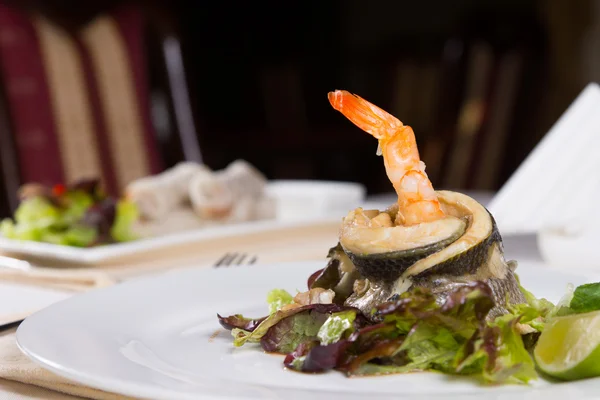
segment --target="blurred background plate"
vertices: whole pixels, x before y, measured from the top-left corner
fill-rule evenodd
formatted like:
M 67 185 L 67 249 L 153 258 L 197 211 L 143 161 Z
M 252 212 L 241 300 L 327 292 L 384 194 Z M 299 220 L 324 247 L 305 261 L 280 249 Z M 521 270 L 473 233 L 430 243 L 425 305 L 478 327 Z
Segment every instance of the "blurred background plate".
M 253 241 L 260 242 L 274 233 L 281 235 L 291 235 L 295 232 L 302 232 L 306 229 L 323 227 L 332 232 L 334 241 L 342 215 L 328 218 L 306 218 L 301 221 L 289 221 L 269 220 L 211 227 L 174 233 L 158 237 L 135 240 L 130 242 L 107 245 L 90 248 L 81 248 L 29 241 L 20 241 L 0 237 L 0 251 L 6 255 L 22 257 L 42 262 L 47 266 L 75 264 L 83 266 L 88 266 L 110 262 L 128 263 L 132 257 L 143 258 L 170 257 L 176 252 L 184 247 L 188 248 L 192 246 L 191 252 L 201 252 L 210 247 L 211 253 L 217 255 L 232 250 L 232 243 L 240 244 L 240 237 L 253 238 Z
M 350 182 L 299 180 L 278 180 L 268 183 L 267 194 L 275 200 L 276 218 L 282 220 L 302 220 L 308 218 L 327 218 L 334 215 L 344 216 L 347 212 L 363 202 L 366 195 L 366 189 L 364 185 Z
M 349 210 L 364 204 L 366 191 L 363 185 L 347 182 L 288 180 L 270 182 L 267 187 L 268 194 L 275 200 L 276 218 L 249 222 L 212 225 L 200 228 L 177 231 L 155 237 L 143 238 L 129 242 L 106 245 L 88 248 L 81 248 L 30 241 L 21 241 L 0 237 L 0 250 L 3 254 L 40 260 L 47 265 L 56 262 L 84 265 L 91 265 L 109 262 L 124 262 L 132 257 L 171 257 L 173 252 L 185 246 L 193 253 L 203 252 L 222 253 L 232 250 L 231 244 L 235 242 L 239 247 L 241 236 L 256 243 L 264 242 L 268 244 L 272 234 L 287 235 L 292 241 L 294 235 L 303 235 L 312 229 L 331 234 L 331 240 L 321 248 L 337 241 L 337 229 L 343 217 Z

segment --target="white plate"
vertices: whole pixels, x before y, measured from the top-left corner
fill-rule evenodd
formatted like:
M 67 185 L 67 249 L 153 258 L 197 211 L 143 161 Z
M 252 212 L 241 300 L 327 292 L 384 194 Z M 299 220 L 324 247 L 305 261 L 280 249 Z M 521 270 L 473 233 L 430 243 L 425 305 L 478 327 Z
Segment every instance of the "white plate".
M 230 334 L 219 327 L 215 313 L 227 314 L 242 313 L 248 316 L 260 316 L 266 314 L 265 295 L 271 288 L 304 289 L 308 275 L 324 263 L 306 262 L 247 268 L 241 267 L 218 270 L 190 269 L 140 279 L 108 288 L 87 293 L 53 305 L 27 319 L 19 328 L 17 334 L 18 346 L 33 360 L 51 371 L 85 385 L 130 396 L 170 400 L 211 398 L 344 400 L 363 398 L 404 398 L 417 399 L 441 396 L 454 399 L 508 399 L 519 398 L 538 399 L 595 398 L 600 390 L 600 378 L 573 383 L 555 384 L 540 380 L 529 387 L 523 386 L 480 387 L 468 380 L 448 377 L 441 374 L 425 373 L 349 379 L 336 372 L 317 375 L 303 374 L 284 370 L 282 366 L 283 357 L 265 354 L 256 346 L 233 347 Z M 581 284 L 599 278 L 574 274 L 526 264 L 520 266 L 518 271 L 524 285 L 536 294 L 556 301 L 565 290 L 567 283 Z
M 276 180 L 270 182 L 266 190 L 267 194 L 275 200 L 275 209 L 277 218 L 283 220 L 294 220 L 303 219 L 309 216 L 317 218 L 327 216 L 333 213 L 343 215 L 365 201 L 366 189 L 364 185 L 351 182 L 310 180 Z
M 90 248 L 81 248 L 30 241 L 24 241 L 5 238 L 0 236 L 0 251 L 7 254 L 25 257 L 35 257 L 54 261 L 74 263 L 83 266 L 87 266 L 109 261 L 124 257 L 186 244 L 195 243 L 207 240 L 227 237 L 237 235 L 247 235 L 298 227 L 306 226 L 316 223 L 338 222 L 342 219 L 340 215 L 330 218 L 316 218 L 299 221 L 266 220 L 196 229 L 128 242 L 101 246 Z

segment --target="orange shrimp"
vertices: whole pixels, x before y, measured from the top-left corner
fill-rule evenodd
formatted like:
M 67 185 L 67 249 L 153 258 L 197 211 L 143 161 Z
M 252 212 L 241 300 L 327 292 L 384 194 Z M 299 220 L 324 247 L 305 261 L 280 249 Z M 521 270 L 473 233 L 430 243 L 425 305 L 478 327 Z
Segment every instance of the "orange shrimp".
M 396 224 L 410 225 L 437 220 L 445 216 L 433 187 L 425 172 L 425 165 L 420 159 L 414 132 L 410 126 L 405 126 L 400 120 L 358 96 L 346 91 L 337 90 L 328 94 L 328 98 L 333 108 L 339 111 L 357 126 L 379 140 L 378 155 L 383 155 L 387 175 L 393 185 L 398 196 L 398 214 L 396 220 Z

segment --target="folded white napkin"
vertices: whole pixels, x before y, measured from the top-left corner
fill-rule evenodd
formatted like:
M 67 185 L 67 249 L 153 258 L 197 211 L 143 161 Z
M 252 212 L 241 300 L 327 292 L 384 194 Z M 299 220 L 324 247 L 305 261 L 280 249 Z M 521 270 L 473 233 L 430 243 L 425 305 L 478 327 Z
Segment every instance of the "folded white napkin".
M 536 234 L 547 230 L 560 231 L 574 235 L 582 234 L 589 230 L 596 230 L 600 219 L 600 212 L 597 206 L 597 199 L 600 194 L 600 188 L 595 177 L 600 168 L 600 158 L 597 153 L 600 146 L 600 85 L 593 83 L 587 86 L 518 168 L 491 201 L 488 208 L 493 215 L 501 232 L 505 234 Z
M 98 271 L 52 268 L 32 267 L 25 270 L 0 267 L 0 281 L 9 282 L 21 283 L 49 288 L 64 290 L 74 292 L 80 292 L 111 285 L 116 281 L 106 273 Z
M 16 344 L 15 331 L 14 329 L 2 334 L 0 338 L 0 378 L 1 378 L 33 385 L 72 395 L 101 400 L 115 400 L 130 399 L 132 398 L 110 393 L 80 385 L 52 373 L 36 365 L 19 350 Z
M 600 268 L 600 255 L 595 248 L 600 229 L 600 209 L 597 205 L 597 199 L 600 195 L 600 187 L 595 177 L 600 168 L 600 158 L 596 155 L 600 144 L 600 85 L 591 82 L 581 93 L 504 185 L 491 202 L 489 208 L 503 234 L 536 234 L 542 258 L 548 263 L 559 267 L 578 268 Z

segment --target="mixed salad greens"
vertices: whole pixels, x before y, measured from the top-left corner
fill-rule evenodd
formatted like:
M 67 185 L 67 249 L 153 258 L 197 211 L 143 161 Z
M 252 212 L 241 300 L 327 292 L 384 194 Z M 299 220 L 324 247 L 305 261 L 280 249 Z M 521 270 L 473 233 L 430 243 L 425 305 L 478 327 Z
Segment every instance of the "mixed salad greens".
M 334 294 L 328 296 L 326 290 L 314 287 L 315 276 L 309 278 L 309 291 L 293 296 L 284 290 L 276 289 L 267 294 L 270 315 L 258 319 L 248 318 L 242 315 L 218 316 L 221 325 L 232 332 L 235 346 L 258 342 L 264 351 L 285 354 L 284 365 L 296 371 L 313 373 L 336 369 L 350 376 L 375 375 L 428 370 L 471 377 L 486 383 L 526 383 L 538 377 L 533 351 L 547 324 L 567 316 L 574 318 L 588 316 L 600 310 L 600 283 L 583 285 L 570 292 L 556 305 L 545 299 L 538 299 L 521 287 L 528 302 L 514 306 L 507 305 L 508 313 L 493 319 L 486 318 L 494 303 L 490 287 L 478 280 L 451 292 L 443 304 L 436 303 L 435 298 L 427 289 L 416 287 L 393 300 L 380 304 L 368 316 L 355 308 L 336 303 Z M 555 343 L 557 350 L 561 343 L 547 337 L 546 342 Z
M 52 188 L 36 184 L 25 185 L 21 190 L 21 202 L 14 215 L 14 219 L 4 219 L 0 224 L 0 234 L 10 239 L 25 240 L 80 247 L 88 247 L 97 245 L 128 241 L 136 238 L 131 229 L 133 223 L 138 219 L 138 210 L 134 204 L 126 200 L 117 200 L 108 196 L 101 190 L 98 180 L 83 180 L 70 185 L 56 185 Z

